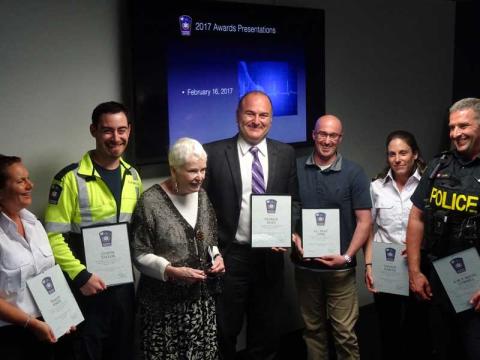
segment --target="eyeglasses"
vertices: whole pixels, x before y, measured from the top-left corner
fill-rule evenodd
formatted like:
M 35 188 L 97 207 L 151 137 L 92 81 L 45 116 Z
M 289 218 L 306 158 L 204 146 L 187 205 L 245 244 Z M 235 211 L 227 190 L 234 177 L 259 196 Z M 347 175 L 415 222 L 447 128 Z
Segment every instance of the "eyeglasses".
M 319 132 L 314 132 L 314 135 L 316 139 L 320 140 L 324 140 L 328 138 L 332 139 L 333 141 L 337 141 L 342 135 L 343 134 L 333 133 L 329 133 L 322 131 L 317 131 Z

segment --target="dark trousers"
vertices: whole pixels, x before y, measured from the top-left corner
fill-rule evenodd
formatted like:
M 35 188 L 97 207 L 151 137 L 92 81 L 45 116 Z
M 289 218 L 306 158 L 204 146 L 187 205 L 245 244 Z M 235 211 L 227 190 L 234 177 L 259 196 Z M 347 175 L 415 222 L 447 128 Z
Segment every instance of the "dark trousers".
M 432 272 L 430 279 L 433 294 L 431 310 L 432 328 L 432 335 L 436 351 L 436 355 L 435 359 L 442 360 L 458 359 L 475 360 L 480 359 L 480 314 L 472 310 L 469 310 L 456 314 L 440 281 L 435 272 Z M 472 289 L 472 294 L 477 289 Z
M 242 245 L 233 245 L 224 257 L 226 272 L 224 279 L 223 294 L 219 297 L 217 307 L 217 318 L 219 334 L 219 341 L 222 359 L 227 360 L 234 360 L 236 351 L 236 340 L 242 328 L 244 318 L 246 314 L 247 328 L 246 349 L 247 359 L 259 359 L 266 360 L 275 358 L 279 343 L 279 310 L 281 306 L 283 286 L 283 266 L 275 269 L 268 269 L 268 262 L 266 258 L 270 256 L 279 256 L 283 258 L 283 254 L 267 254 L 270 249 L 252 249 L 248 246 Z
M 63 341 L 71 342 L 70 346 L 73 347 L 74 359 L 79 360 L 133 360 L 134 294 L 134 288 L 133 284 L 126 284 L 109 287 L 105 291 L 93 296 L 84 296 L 75 291 L 76 297 L 85 320 L 85 321 L 78 326 L 76 332 L 72 334 L 72 340 L 67 339 Z M 69 346 L 62 343 L 64 353 Z
M 19 326 L 13 325 L 7 325 L 9 326 L 0 327 L 0 358 L 3 360 L 29 360 L 36 359 L 49 360 L 53 359 L 54 345 L 44 342 L 39 341 L 31 330 L 25 329 Z
M 383 293 L 374 294 L 375 306 L 378 317 L 380 334 L 382 359 L 417 359 L 428 360 L 432 358 L 432 352 L 429 321 L 428 317 L 430 305 L 428 302 L 421 302 L 415 299 L 412 295 L 408 297 L 398 295 Z

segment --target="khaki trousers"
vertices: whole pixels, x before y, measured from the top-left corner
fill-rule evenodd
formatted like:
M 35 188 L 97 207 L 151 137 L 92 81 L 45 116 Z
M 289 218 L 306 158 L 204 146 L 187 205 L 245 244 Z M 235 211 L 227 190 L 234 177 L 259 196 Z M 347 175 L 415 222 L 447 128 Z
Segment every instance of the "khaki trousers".
M 327 319 L 330 322 L 338 360 L 349 359 L 360 359 L 359 349 L 356 334 L 354 328 L 359 315 L 358 300 L 355 275 L 355 268 L 341 271 L 314 271 L 296 268 L 295 272 L 296 284 L 302 316 L 305 323 L 304 339 L 307 346 L 309 360 L 327 360 L 329 356 L 328 350 Z

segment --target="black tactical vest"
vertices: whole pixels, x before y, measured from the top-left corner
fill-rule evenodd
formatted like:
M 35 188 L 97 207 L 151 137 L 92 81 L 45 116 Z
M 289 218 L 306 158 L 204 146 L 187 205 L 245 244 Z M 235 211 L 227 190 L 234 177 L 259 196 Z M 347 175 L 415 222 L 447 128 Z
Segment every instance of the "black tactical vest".
M 475 245 L 480 251 L 480 213 L 480 160 L 476 159 L 468 163 L 463 163 L 451 152 L 443 154 L 429 175 L 430 185 L 425 204 L 425 227 L 426 243 L 428 252 L 435 257 L 443 257 Z

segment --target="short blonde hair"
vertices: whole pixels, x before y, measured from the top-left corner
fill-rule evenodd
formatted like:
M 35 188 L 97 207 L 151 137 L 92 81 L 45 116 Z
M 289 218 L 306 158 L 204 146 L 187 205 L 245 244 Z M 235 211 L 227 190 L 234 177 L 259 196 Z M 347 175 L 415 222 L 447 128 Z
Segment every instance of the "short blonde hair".
M 174 143 L 169 152 L 168 157 L 169 166 L 174 168 L 178 168 L 182 166 L 187 162 L 190 157 L 193 157 L 199 159 L 207 159 L 207 155 L 201 144 L 196 140 L 188 137 L 184 137 L 179 139 Z

